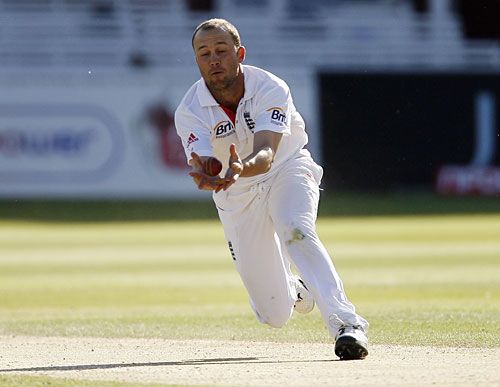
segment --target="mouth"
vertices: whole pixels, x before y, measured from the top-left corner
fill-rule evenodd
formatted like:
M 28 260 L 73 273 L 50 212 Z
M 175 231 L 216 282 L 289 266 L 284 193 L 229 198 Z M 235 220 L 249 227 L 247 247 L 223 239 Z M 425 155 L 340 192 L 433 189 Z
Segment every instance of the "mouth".
M 223 73 L 223 70 L 215 70 L 210 73 L 211 76 L 218 75 Z

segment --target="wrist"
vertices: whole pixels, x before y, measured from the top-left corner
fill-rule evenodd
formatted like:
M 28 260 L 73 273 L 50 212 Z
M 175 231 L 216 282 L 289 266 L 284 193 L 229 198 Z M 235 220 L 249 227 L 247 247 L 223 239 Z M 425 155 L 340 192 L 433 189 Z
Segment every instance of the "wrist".
M 243 161 L 241 164 L 241 170 L 239 174 L 239 175 L 244 177 L 248 175 L 248 173 L 252 171 L 252 167 L 253 167 L 255 163 L 251 160 L 246 160 L 248 161 Z

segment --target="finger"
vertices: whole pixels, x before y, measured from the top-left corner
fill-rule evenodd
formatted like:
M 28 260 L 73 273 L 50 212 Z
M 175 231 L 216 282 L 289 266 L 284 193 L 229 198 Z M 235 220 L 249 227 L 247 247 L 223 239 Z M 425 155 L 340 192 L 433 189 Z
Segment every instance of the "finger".
M 190 172 L 189 174 L 193 179 L 198 188 L 199 189 L 203 189 L 206 185 L 206 178 L 203 174 L 195 172 Z
M 197 153 L 193 152 L 192 151 L 191 156 L 194 162 L 198 164 L 200 167 L 201 165 L 202 167 L 203 163 L 200 157 Z
M 229 188 L 231 187 L 234 182 L 230 181 L 232 182 L 227 182 L 223 188 L 224 192 L 225 191 Z
M 190 172 L 187 174 L 194 178 L 201 178 L 204 176 L 201 173 L 192 171 L 193 172 Z
M 205 182 L 204 184 L 204 180 L 205 179 L 201 178 L 200 179 L 196 181 L 198 189 L 200 189 L 200 190 L 204 188 Z
M 221 183 L 220 190 L 226 191 L 229 187 L 232 184 L 230 180 L 225 181 L 222 185 Z
M 220 184 L 225 180 L 217 175 L 218 176 L 210 176 L 201 172 L 194 171 L 190 171 L 189 173 L 188 171 L 188 175 L 194 178 L 204 179 L 202 180 L 215 186 L 216 185 Z
M 232 185 L 236 182 L 239 177 L 239 174 L 234 174 L 231 178 L 227 178 L 224 186 L 223 189 L 226 190 Z
M 217 176 L 212 177 L 202 173 L 193 171 L 188 173 L 194 180 L 199 189 L 210 190 L 215 190 L 219 188 L 220 191 L 222 185 L 225 184 L 225 180 Z

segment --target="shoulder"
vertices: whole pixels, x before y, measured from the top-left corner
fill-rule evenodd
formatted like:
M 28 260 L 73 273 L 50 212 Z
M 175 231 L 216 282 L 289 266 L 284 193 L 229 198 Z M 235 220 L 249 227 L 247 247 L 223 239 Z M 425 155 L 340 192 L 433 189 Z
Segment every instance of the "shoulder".
M 246 65 L 244 68 L 248 82 L 255 90 L 254 94 L 259 97 L 261 97 L 270 93 L 287 94 L 289 93 L 289 87 L 285 81 L 274 74 L 270 72 L 260 68 L 254 66 L 250 66 Z
M 258 83 L 262 87 L 277 87 L 281 88 L 288 89 L 288 85 L 285 81 L 274 74 L 266 70 L 254 66 L 244 65 L 244 71 L 248 72 L 248 76 L 249 80 Z
M 245 80 L 248 80 L 248 86 L 253 89 L 249 90 L 249 95 L 252 95 L 253 99 L 257 101 L 257 106 L 263 108 L 267 108 L 269 104 L 274 105 L 287 103 L 291 95 L 289 88 L 286 82 L 277 76 L 270 72 L 253 66 L 245 66 L 244 70 L 245 72 Z

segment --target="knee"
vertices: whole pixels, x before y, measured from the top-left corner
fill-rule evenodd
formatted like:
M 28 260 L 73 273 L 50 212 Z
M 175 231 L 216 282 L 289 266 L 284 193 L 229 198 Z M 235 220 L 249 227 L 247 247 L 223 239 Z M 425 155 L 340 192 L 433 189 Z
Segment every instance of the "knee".
M 287 323 L 290 318 L 292 313 L 292 309 L 288 309 L 290 310 L 284 310 L 281 312 L 277 313 L 273 313 L 273 314 L 268 316 L 264 322 L 268 325 L 274 328 L 279 328 L 283 327 Z
M 289 245 L 306 241 L 315 239 L 317 237 L 314 223 L 309 219 L 297 219 L 297 220 L 289 222 L 282 224 L 277 228 L 278 234 L 281 240 L 287 245 Z
M 264 324 L 268 325 L 274 328 L 279 328 L 283 327 L 287 323 L 291 316 L 293 311 L 293 306 L 287 306 L 286 308 L 284 307 L 279 308 L 265 309 L 261 308 L 260 310 L 254 309 L 255 312 L 260 322 Z

